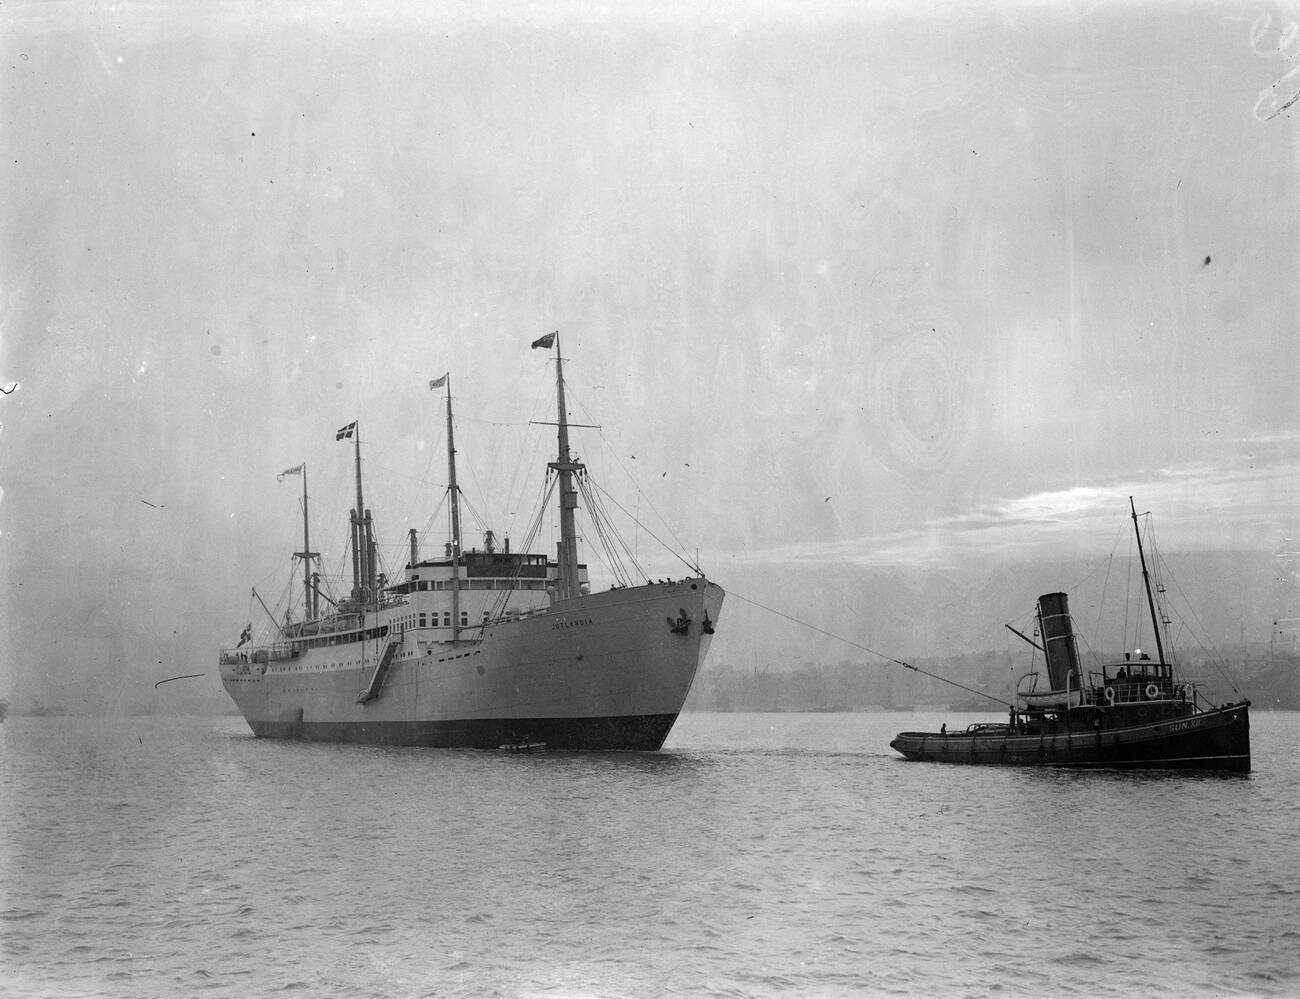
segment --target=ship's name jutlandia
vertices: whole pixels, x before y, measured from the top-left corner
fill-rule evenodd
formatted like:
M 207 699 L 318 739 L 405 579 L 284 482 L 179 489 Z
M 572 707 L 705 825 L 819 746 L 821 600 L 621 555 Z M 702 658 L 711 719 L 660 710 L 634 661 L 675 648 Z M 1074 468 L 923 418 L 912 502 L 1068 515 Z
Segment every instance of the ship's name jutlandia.
M 552 624 L 552 630 L 558 630 L 592 625 L 595 622 L 590 618 L 585 618 L 581 619 L 576 619 L 561 621 L 557 621 Z

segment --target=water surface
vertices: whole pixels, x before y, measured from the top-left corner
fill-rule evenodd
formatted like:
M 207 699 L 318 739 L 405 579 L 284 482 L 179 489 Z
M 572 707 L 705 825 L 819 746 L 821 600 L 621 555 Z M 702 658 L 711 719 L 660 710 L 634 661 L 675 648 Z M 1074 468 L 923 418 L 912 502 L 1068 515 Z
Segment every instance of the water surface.
M 293 744 L 253 739 L 241 719 L 10 719 L 0 726 L 1 967 L 9 994 L 20 996 L 411 996 L 1141 996 L 1300 995 L 1300 889 L 1296 888 L 1300 713 L 1257 713 L 1252 717 L 1255 772 L 1244 777 L 976 768 L 903 762 L 886 745 L 895 731 L 975 719 L 907 714 L 684 714 L 661 754 L 550 754 L 530 757 L 481 752 Z

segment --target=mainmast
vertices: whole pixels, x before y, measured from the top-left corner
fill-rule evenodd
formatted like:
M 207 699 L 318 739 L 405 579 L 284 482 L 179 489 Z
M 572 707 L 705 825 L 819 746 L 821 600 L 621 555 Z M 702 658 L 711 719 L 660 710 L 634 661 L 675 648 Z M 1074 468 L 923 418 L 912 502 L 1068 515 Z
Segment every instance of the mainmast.
M 1160 632 L 1161 618 L 1157 612 L 1142 544 L 1140 529 L 1136 512 L 1132 497 L 1130 497 L 1131 515 L 1134 524 L 1143 578 L 1150 611 L 1157 649 L 1159 663 L 1164 664 L 1165 659 Z
M 460 583 L 460 562 L 462 549 L 459 510 L 459 493 L 456 476 L 453 415 L 449 373 L 430 384 L 435 387 L 444 383 L 447 389 L 446 408 L 448 463 L 448 491 L 451 525 L 452 593 L 452 641 L 459 640 L 461 626 L 459 601 Z

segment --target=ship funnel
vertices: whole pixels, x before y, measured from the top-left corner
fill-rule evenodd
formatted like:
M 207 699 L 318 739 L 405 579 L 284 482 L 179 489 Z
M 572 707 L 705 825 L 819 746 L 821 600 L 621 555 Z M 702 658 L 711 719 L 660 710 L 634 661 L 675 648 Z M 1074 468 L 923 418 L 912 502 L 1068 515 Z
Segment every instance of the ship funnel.
M 1053 593 L 1040 596 L 1038 603 L 1038 613 L 1051 690 L 1078 689 L 1081 680 L 1076 640 L 1069 611 L 1067 594 L 1063 593 Z

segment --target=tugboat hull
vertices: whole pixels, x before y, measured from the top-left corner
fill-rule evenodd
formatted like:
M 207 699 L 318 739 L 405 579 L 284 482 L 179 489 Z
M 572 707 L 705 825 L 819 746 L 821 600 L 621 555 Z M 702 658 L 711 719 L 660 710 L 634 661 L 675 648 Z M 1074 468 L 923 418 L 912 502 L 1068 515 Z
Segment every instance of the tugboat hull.
M 1129 768 L 1169 768 L 1237 772 L 1251 771 L 1249 740 L 1249 700 L 1175 719 L 1117 728 L 1050 731 L 1032 734 L 1014 733 L 1007 724 L 974 726 L 965 732 L 949 733 L 902 732 L 891 742 L 890 746 L 909 760 L 988 765 Z

